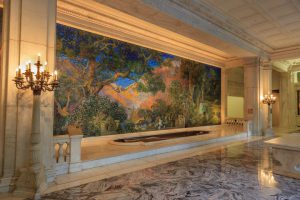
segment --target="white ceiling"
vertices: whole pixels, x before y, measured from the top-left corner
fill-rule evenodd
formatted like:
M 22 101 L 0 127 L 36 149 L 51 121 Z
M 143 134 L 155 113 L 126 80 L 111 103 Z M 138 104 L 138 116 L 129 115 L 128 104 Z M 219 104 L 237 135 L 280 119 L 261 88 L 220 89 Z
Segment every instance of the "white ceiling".
M 187 5 L 191 10 L 197 11 L 197 6 L 203 7 L 203 3 L 207 5 L 215 19 L 210 20 L 214 20 L 219 17 L 219 24 L 225 28 L 230 27 L 232 32 L 241 33 L 241 36 L 247 34 L 273 50 L 300 45 L 300 0 L 203 0 L 172 0 L 175 2 Z

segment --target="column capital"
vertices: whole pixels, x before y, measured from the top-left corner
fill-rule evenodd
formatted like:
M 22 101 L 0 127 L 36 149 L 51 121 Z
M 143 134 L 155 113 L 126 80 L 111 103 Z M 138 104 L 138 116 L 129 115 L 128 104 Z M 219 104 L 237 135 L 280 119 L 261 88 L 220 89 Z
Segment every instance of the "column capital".
M 282 77 L 286 77 L 286 79 L 289 75 L 289 72 L 281 72 L 280 75 Z
M 231 68 L 221 68 L 221 74 L 226 75 L 228 75 L 228 71 L 230 70 L 227 70 Z
M 269 58 L 268 60 L 265 59 L 260 61 L 260 66 L 262 70 L 272 70 L 272 62 Z
M 244 67 L 256 67 L 259 63 L 259 58 L 257 57 L 245 57 L 247 58 L 242 58 L 242 62 Z

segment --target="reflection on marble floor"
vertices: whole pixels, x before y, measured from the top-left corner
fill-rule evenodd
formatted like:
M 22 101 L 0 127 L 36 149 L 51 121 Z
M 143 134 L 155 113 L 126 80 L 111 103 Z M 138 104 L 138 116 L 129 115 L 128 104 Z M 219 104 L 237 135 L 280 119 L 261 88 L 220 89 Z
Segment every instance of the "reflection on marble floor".
M 41 198 L 47 200 L 57 199 L 61 200 L 68 199 L 79 199 L 83 200 L 87 199 L 100 200 L 118 199 L 122 200 L 141 199 L 153 199 L 157 200 L 178 199 L 193 199 L 202 200 L 214 199 L 218 200 L 225 199 L 281 199 L 300 200 L 300 180 L 285 177 L 277 175 L 273 175 L 271 170 L 268 170 L 269 162 L 266 150 L 263 146 L 262 140 L 232 147 L 222 148 L 213 152 L 169 163 L 123 175 L 91 183 L 49 194 Z

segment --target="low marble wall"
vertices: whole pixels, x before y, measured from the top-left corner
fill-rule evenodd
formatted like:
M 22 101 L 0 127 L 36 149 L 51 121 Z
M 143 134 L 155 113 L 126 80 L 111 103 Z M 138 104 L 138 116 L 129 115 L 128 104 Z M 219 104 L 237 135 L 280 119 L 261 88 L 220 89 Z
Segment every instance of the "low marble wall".
M 182 138 L 175 141 L 174 140 L 164 141 L 164 144 L 162 143 L 149 146 L 135 146 L 134 151 L 121 153 L 118 155 L 109 155 L 107 154 L 101 157 L 95 157 L 91 159 L 85 160 L 83 159 L 81 163 L 81 169 L 83 170 L 112 164 L 141 158 L 175 151 L 181 151 L 205 145 L 214 144 L 225 142 L 243 140 L 247 138 L 247 133 L 239 132 L 241 133 L 223 133 L 225 134 L 219 133 L 215 133 L 210 134 L 197 136 L 194 136 L 194 138 L 184 139 Z M 113 149 L 118 148 L 119 151 L 121 151 L 125 148 L 132 148 L 132 146 L 124 146 L 112 145 L 110 144 L 105 146 L 108 147 L 105 151 L 109 151 L 109 146 L 114 146 Z M 88 145 L 92 145 L 93 149 L 98 148 L 100 152 L 102 147 L 106 144 L 101 143 L 97 144 L 96 142 L 93 144 L 86 144 Z
M 278 174 L 294 178 L 300 179 L 300 151 L 286 149 L 273 147 L 272 149 L 273 171 L 276 174 Z
M 188 128 L 179 128 L 175 129 L 159 130 L 142 132 L 128 133 L 124 134 L 110 135 L 94 137 L 87 137 L 82 139 L 82 144 L 94 142 L 96 142 L 100 140 L 102 141 L 105 140 L 109 141 L 114 140 L 120 138 L 129 137 L 144 136 L 156 134 L 163 134 L 179 132 L 186 131 L 190 131 L 203 130 L 208 131 L 221 129 L 222 125 L 213 125 L 209 126 L 194 127 Z
M 265 142 L 270 148 L 271 152 L 272 163 L 273 173 L 278 174 L 286 176 L 295 178 L 300 179 L 300 133 L 294 133 L 292 134 L 288 134 L 281 137 L 269 140 Z

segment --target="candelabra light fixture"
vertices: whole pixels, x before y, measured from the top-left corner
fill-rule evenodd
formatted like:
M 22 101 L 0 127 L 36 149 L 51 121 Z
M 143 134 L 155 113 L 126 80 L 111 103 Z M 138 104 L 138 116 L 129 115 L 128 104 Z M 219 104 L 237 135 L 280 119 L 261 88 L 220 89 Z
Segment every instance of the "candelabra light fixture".
M 32 66 L 30 61 L 26 63 L 26 66 L 19 66 L 16 70 L 16 74 L 13 80 L 17 88 L 24 90 L 31 89 L 33 92 L 33 99 L 32 124 L 31 143 L 30 154 L 29 156 L 31 161 L 29 166 L 23 169 L 17 181 L 17 186 L 14 192 L 17 193 L 24 193 L 24 191 L 32 196 L 36 195 L 36 192 L 39 191 L 41 181 L 45 181 L 44 179 L 40 179 L 40 177 L 45 177 L 44 170 L 42 170 L 41 159 L 40 155 L 41 143 L 40 117 L 41 101 L 40 95 L 42 91 L 52 91 L 56 89 L 59 85 L 57 75 L 57 71 L 54 71 L 54 74 L 50 74 L 49 70 L 47 68 L 47 62 L 43 65 L 40 59 L 40 54 L 38 54 L 37 61 Z
M 12 80 L 14 81 L 17 88 L 25 90 L 30 89 L 32 90 L 34 95 L 40 95 L 43 90 L 43 92 L 48 91 L 52 91 L 56 89 L 59 85 L 58 79 L 57 76 L 57 72 L 55 69 L 54 74 L 50 74 L 50 73 L 47 68 L 47 63 L 46 61 L 44 65 L 41 64 L 40 58 L 40 54 L 38 54 L 37 62 L 32 66 L 30 61 L 26 63 L 26 67 L 24 70 L 20 65 L 16 70 L 16 75 L 14 79 Z
M 276 97 L 269 93 L 270 94 L 264 95 L 264 97 L 262 99 L 262 103 L 268 105 L 268 128 L 267 126 L 266 133 L 270 135 L 274 134 L 272 132 L 272 106 L 276 101 Z
M 269 106 L 275 103 L 276 102 L 276 98 L 277 97 L 273 96 L 273 94 L 267 94 L 269 95 L 264 95 L 264 98 L 263 96 L 262 102 L 263 104 L 267 104 Z

